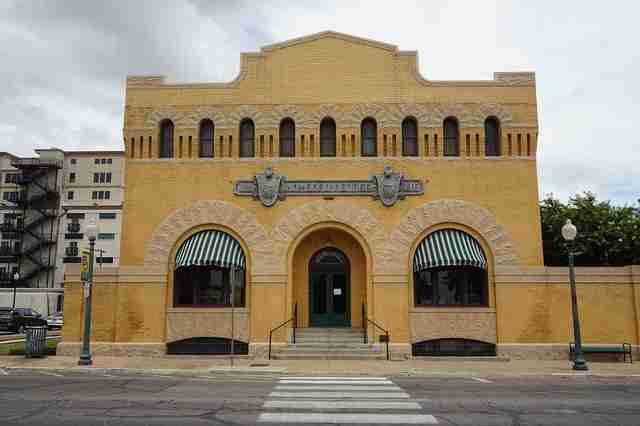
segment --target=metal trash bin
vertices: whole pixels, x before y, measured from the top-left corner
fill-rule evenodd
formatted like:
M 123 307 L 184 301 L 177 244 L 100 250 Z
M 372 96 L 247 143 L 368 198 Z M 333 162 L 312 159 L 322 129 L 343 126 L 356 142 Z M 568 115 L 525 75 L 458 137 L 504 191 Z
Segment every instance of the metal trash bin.
M 47 333 L 47 326 L 30 326 L 25 328 L 25 355 L 27 358 L 38 357 L 44 357 L 46 354 L 47 345 L 46 341 Z

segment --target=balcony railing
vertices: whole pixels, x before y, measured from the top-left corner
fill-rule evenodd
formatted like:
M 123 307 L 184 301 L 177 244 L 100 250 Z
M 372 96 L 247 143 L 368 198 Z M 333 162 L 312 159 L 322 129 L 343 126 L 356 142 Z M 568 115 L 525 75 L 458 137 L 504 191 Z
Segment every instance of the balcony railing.
M 21 167 L 50 167 L 63 168 L 63 160 L 48 160 L 37 158 L 18 158 L 11 161 L 11 165 L 17 168 Z

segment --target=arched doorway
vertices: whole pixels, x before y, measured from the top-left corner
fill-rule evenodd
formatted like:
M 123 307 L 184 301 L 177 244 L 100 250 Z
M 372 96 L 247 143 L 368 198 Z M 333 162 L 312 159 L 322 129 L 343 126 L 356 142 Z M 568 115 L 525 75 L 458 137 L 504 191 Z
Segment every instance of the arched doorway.
M 350 327 L 350 264 L 346 255 L 339 249 L 332 247 L 325 247 L 314 254 L 311 258 L 309 264 L 309 308 L 309 325 L 313 327 Z

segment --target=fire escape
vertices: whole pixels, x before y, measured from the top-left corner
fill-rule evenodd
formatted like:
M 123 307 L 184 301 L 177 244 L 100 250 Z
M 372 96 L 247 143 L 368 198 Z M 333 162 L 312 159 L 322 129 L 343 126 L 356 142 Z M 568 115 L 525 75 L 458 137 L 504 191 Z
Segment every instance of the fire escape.
M 17 202 L 22 211 L 22 219 L 20 250 L 20 285 L 27 287 L 51 287 L 53 280 L 56 258 L 56 246 L 58 238 L 58 217 L 60 205 L 59 180 L 58 176 L 63 164 L 58 160 L 46 160 L 35 158 L 24 158 L 13 160 L 12 165 L 22 171 L 18 181 L 21 188 Z

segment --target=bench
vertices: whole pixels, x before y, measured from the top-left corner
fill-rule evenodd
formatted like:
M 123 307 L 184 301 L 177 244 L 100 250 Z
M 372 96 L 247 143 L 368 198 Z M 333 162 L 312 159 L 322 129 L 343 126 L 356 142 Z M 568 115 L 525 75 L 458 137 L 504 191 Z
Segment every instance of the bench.
M 628 356 L 630 364 L 633 362 L 632 353 L 632 348 L 631 344 L 627 343 L 623 343 L 619 346 L 615 345 L 582 345 L 582 351 L 584 354 L 593 353 L 618 354 L 623 354 L 623 362 L 626 362 Z M 574 360 L 575 345 L 574 343 L 569 343 L 570 360 Z

